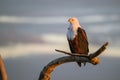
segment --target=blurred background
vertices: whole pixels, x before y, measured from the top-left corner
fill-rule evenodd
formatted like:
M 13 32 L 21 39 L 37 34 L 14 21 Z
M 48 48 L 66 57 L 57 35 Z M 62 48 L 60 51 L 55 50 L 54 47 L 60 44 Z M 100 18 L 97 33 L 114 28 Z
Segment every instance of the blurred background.
M 95 51 L 102 45 L 107 41 L 109 42 L 109 46 L 107 50 L 100 56 L 101 62 L 98 66 L 94 66 L 88 63 L 85 67 L 83 65 L 80 69 L 76 63 L 67 63 L 60 66 L 56 68 L 54 72 L 53 71 L 51 80 L 75 80 L 79 79 L 84 80 L 96 80 L 94 79 L 101 80 L 119 80 L 120 78 L 120 53 L 119 55 L 120 49 L 120 0 L 0 0 L 0 53 L 4 59 L 6 69 L 7 69 L 8 76 L 9 80 L 37 80 L 39 76 L 40 72 L 43 68 L 46 65 L 51 61 L 59 57 L 66 56 L 66 55 L 57 52 L 56 53 L 54 49 L 58 49 L 62 50 L 69 51 L 68 43 L 67 42 L 66 35 L 67 29 L 69 25 L 68 20 L 71 17 L 77 17 L 79 20 L 81 25 L 85 29 L 88 36 L 89 41 L 90 53 L 92 53 Z

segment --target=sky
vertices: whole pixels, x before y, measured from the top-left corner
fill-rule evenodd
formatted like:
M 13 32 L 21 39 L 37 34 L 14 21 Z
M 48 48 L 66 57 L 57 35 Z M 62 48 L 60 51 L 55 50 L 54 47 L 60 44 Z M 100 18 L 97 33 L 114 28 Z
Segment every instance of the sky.
M 66 35 L 67 29 L 69 25 L 68 20 L 71 17 L 77 17 L 80 23 L 80 24 L 85 30 L 88 36 L 90 53 L 94 52 L 101 46 L 106 42 L 109 42 L 109 46 L 107 50 L 100 56 L 101 60 L 101 63 L 97 66 L 94 67 L 90 64 L 86 64 L 88 65 L 79 69 L 75 63 L 70 63 L 62 65 L 56 69 L 52 76 L 52 79 L 54 80 L 59 78 L 60 80 L 65 79 L 73 80 L 73 76 L 76 79 L 96 79 L 101 80 L 101 79 L 105 80 L 107 79 L 111 80 L 115 79 L 116 80 L 120 79 L 119 74 L 120 72 L 118 71 L 120 66 L 119 62 L 120 60 L 120 56 L 119 51 L 120 43 L 119 38 L 120 40 L 119 34 L 120 36 L 120 8 L 119 10 L 120 5 L 120 1 L 118 0 L 68 0 L 14 0 L 1 0 L 0 3 L 0 53 L 4 59 L 5 60 L 5 64 L 7 71 L 9 80 L 33 80 L 38 79 L 39 74 L 43 67 L 49 62 L 59 57 L 66 56 L 62 54 L 55 52 L 55 49 L 59 49 L 67 51 L 69 51 L 68 43 L 67 42 Z M 89 77 L 84 77 L 82 76 L 86 75 Z M 97 77 L 90 77 L 94 75 Z

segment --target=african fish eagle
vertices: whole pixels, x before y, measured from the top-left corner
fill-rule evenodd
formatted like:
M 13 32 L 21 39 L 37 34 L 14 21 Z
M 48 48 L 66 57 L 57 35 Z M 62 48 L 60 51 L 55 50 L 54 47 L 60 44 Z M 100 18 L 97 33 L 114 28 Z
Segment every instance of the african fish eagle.
M 88 45 L 89 45 L 88 42 L 87 36 L 85 30 L 81 27 L 77 18 L 71 18 L 67 21 L 70 23 L 67 33 L 67 38 L 69 45 L 70 50 L 73 54 L 88 55 L 89 50 Z M 81 62 L 77 62 L 79 66 L 81 66 Z

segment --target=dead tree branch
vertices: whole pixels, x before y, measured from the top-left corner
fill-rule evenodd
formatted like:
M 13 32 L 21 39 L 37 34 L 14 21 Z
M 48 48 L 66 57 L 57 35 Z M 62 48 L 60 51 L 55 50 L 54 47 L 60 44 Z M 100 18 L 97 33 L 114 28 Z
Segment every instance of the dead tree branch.
M 94 53 L 87 56 L 83 55 L 82 56 L 77 54 L 73 54 L 65 51 L 59 50 L 56 49 L 57 53 L 58 52 L 64 53 L 69 55 L 71 56 L 67 56 L 56 59 L 49 63 L 47 63 L 49 64 L 45 66 L 41 72 L 38 80 L 50 80 L 50 77 L 53 70 L 58 66 L 64 63 L 71 62 L 81 61 L 82 62 L 88 62 L 94 65 L 98 64 L 100 62 L 99 58 L 97 58 L 106 48 L 108 44 L 108 42 L 105 43 L 105 44 Z
M 1 55 L 0 56 L 0 80 L 8 80 L 6 71 L 4 65 Z
M 107 42 L 102 46 L 97 50 L 97 51 L 92 54 L 88 55 L 88 56 L 90 59 L 98 56 L 105 50 L 108 45 L 108 42 Z M 60 50 L 56 49 L 54 50 L 58 52 L 60 52 L 71 56 L 75 56 L 84 57 L 88 57 L 85 55 L 81 55 L 76 53 L 72 53 Z

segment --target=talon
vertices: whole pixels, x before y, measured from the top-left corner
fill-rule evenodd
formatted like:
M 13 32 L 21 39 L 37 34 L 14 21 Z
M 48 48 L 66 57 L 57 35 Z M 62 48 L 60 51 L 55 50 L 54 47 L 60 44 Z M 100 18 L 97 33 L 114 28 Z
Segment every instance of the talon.
M 81 62 L 77 62 L 78 66 L 81 67 Z

